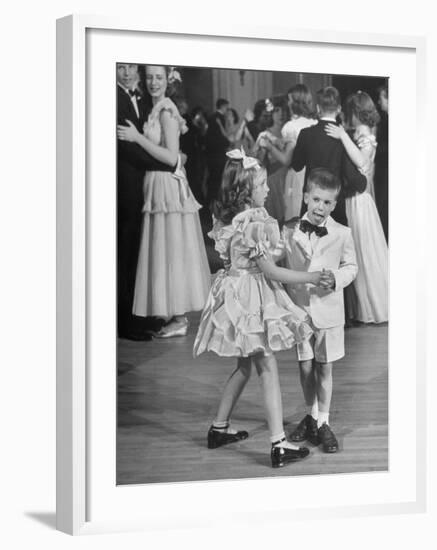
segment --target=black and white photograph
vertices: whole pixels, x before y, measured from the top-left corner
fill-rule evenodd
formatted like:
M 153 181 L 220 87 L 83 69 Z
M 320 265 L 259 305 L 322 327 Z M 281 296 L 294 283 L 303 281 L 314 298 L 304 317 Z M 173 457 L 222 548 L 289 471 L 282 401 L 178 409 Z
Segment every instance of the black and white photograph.
M 147 59 L 116 63 L 117 116 L 114 131 L 117 135 L 117 429 L 116 481 L 118 485 L 385 471 L 389 470 L 388 426 L 388 261 L 388 146 L 389 78 L 371 76 L 264 71 L 147 64 Z

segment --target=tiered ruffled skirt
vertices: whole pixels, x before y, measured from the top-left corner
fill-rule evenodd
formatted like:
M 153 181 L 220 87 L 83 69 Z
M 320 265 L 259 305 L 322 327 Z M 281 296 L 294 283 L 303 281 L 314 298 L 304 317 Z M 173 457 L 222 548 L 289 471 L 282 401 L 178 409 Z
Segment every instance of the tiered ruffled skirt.
M 140 316 L 156 316 L 169 317 L 203 309 L 210 287 L 210 272 L 198 212 L 201 206 L 197 202 L 188 186 L 184 174 L 180 173 L 179 177 L 167 172 L 146 172 L 144 184 L 144 213 L 141 242 L 138 259 L 133 310 L 134 314 Z
M 242 270 L 238 272 L 222 270 L 216 276 L 201 318 L 193 350 L 195 357 L 205 351 L 212 351 L 220 356 L 233 357 L 245 357 L 258 353 L 268 354 L 292 348 L 296 344 L 310 337 L 313 332 L 307 314 L 292 302 L 288 295 L 280 284 L 266 279 L 262 273 Z

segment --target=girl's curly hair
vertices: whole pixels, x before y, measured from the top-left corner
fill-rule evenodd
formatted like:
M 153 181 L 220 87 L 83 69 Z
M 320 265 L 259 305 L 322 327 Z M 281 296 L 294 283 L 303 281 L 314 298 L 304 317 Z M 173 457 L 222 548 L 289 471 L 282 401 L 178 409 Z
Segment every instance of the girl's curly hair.
M 213 207 L 214 216 L 225 225 L 230 224 L 235 215 L 243 211 L 248 207 L 252 207 L 253 203 L 252 198 L 253 186 L 255 178 L 263 168 L 255 168 L 245 169 L 241 160 L 229 159 L 225 166 L 222 178 L 222 182 L 219 190 L 218 197 L 214 202 Z
M 345 104 L 345 115 L 347 123 L 352 127 L 352 119 L 353 115 L 363 124 L 368 126 L 371 128 L 375 127 L 380 121 L 380 116 L 374 103 L 370 96 L 365 92 L 359 91 L 347 97 Z

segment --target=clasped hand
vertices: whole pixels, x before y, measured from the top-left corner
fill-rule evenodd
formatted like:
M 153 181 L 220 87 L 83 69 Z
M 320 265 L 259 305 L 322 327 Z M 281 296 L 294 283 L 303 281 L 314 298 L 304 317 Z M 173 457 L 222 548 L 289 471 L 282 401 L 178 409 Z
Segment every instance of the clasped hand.
M 324 269 L 320 272 L 315 272 L 318 274 L 317 281 L 315 284 L 317 286 L 324 289 L 334 289 L 335 287 L 335 278 L 333 272 L 330 270 L 326 270 Z

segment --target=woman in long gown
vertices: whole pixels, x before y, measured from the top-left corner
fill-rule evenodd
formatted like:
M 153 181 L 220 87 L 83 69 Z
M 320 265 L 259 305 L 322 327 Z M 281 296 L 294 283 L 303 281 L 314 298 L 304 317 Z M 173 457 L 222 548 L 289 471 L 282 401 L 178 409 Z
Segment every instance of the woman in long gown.
M 118 126 L 118 138 L 139 143 L 149 154 L 161 161 L 177 167 L 174 173 L 154 171 L 146 172 L 144 180 L 144 211 L 142 234 L 137 267 L 133 311 L 134 315 L 163 317 L 168 321 L 157 336 L 164 337 L 186 335 L 188 325 L 185 312 L 202 310 L 210 288 L 210 273 L 198 213 L 201 206 L 195 199 L 188 185 L 185 173 L 180 164 L 179 147 L 180 134 L 186 132 L 187 127 L 176 106 L 166 95 L 167 86 L 172 74 L 165 66 L 148 66 L 146 68 L 146 86 L 152 100 L 153 107 L 141 135 L 128 120 L 129 126 Z
M 305 175 L 305 168 L 296 173 L 290 166 L 294 149 L 296 145 L 297 139 L 301 130 L 317 123 L 317 120 L 313 116 L 313 105 L 312 94 L 306 85 L 302 84 L 298 84 L 289 89 L 288 95 L 289 101 L 288 105 L 291 112 L 291 118 L 283 127 L 281 133 L 282 139 L 281 148 L 273 143 L 267 147 L 270 155 L 274 160 L 285 168 L 285 173 L 283 180 L 282 196 L 281 196 L 283 219 L 287 220 L 300 215 L 303 198 L 303 190 Z
M 265 207 L 268 213 L 281 224 L 284 220 L 284 187 L 287 170 L 287 166 L 272 153 L 273 149 L 276 151 L 284 152 L 286 147 L 286 143 L 282 136 L 282 131 L 284 124 L 288 117 L 288 110 L 284 96 L 273 97 L 270 107 L 272 122 L 270 126 L 264 131 L 259 134 L 252 153 L 258 158 L 267 171 L 268 177 L 267 182 L 269 189 L 269 193 L 265 203 Z
M 358 92 L 348 97 L 345 104 L 346 124 L 354 131 L 352 140 L 342 126 L 327 125 L 326 130 L 328 134 L 342 141 L 349 156 L 367 179 L 367 186 L 364 192 L 346 199 L 346 212 L 348 223 L 351 229 L 357 253 L 358 273 L 354 283 L 356 298 L 348 304 L 349 314 L 351 318 L 364 323 L 380 323 L 388 321 L 388 249 L 379 215 L 374 200 L 374 162 L 377 145 L 376 138 L 376 128 L 379 121 L 379 114 L 370 96 L 364 92 Z

